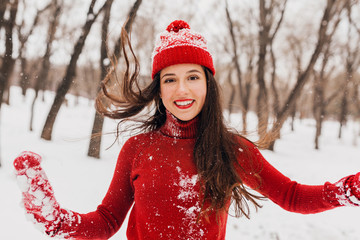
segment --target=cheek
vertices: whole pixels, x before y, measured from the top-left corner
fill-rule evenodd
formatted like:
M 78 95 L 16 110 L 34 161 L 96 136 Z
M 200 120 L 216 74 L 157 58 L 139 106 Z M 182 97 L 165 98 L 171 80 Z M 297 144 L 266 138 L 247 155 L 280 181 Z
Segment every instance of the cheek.
M 166 100 L 167 102 L 169 98 L 170 98 L 171 94 L 171 93 L 168 88 L 162 87 L 160 89 L 160 97 L 165 105 Z
M 200 105 L 202 106 L 200 106 L 202 109 L 205 103 L 206 98 L 206 94 L 205 93 L 201 99 L 201 104 Z
M 203 105 L 205 101 L 207 93 L 207 89 L 206 84 L 202 86 L 196 91 L 199 97 L 200 100 L 201 98 L 201 104 Z
M 159 92 L 160 98 L 163 98 L 164 94 L 165 96 L 165 91 L 163 86 L 161 83 L 160 88 L 160 94 Z

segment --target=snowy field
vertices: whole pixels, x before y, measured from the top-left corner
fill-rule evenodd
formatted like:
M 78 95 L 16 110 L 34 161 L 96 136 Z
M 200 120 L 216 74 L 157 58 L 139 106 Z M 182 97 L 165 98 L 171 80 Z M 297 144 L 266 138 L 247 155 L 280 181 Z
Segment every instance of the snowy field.
M 104 141 L 101 160 L 86 157 L 89 139 L 93 122 L 94 112 L 93 104 L 85 99 L 80 99 L 79 105 L 75 107 L 74 100 L 70 96 L 68 107 L 62 107 L 55 124 L 52 141 L 44 141 L 39 137 L 47 114 L 52 102 L 53 97 L 50 92 L 45 96 L 46 102 L 37 102 L 34 131 L 29 132 L 30 106 L 33 96 L 33 92 L 29 91 L 26 100 L 20 94 L 20 88 L 12 87 L 11 92 L 11 107 L 3 105 L 1 113 L 0 134 L 0 151 L 3 166 L 0 170 L 0 240 L 40 240 L 48 238 L 40 233 L 25 217 L 23 208 L 19 205 L 21 197 L 13 172 L 12 161 L 22 150 L 30 150 L 38 153 L 43 156 L 43 166 L 54 188 L 57 199 L 62 207 L 83 213 L 95 210 L 105 194 L 110 182 L 118 153 L 125 138 L 106 151 L 114 139 L 112 133 L 103 137 Z M 311 119 L 296 122 L 296 132 L 291 132 L 286 124 L 282 133 L 282 139 L 277 142 L 275 152 L 262 151 L 267 160 L 281 171 L 292 179 L 305 184 L 322 184 L 326 181 L 334 182 L 345 176 L 360 171 L 360 148 L 357 144 L 360 138 L 353 133 L 359 130 L 357 125 L 349 123 L 344 130 L 343 140 L 337 139 L 338 123 L 329 121 L 325 123 L 322 137 L 320 141 L 321 151 L 315 151 L 313 145 L 314 123 Z M 301 240 L 351 240 L 360 239 L 360 208 L 344 207 L 314 215 L 304 215 L 287 212 L 270 201 L 265 201 L 262 208 L 257 212 L 253 211 L 250 219 L 228 217 L 227 239 L 232 240 L 242 239 L 251 240 L 255 239 L 264 240 L 270 239 Z M 125 239 L 126 222 L 112 240 Z M 113 130 L 116 124 L 113 120 L 105 120 L 105 133 Z M 231 119 L 233 123 L 241 121 L 239 116 L 233 115 Z

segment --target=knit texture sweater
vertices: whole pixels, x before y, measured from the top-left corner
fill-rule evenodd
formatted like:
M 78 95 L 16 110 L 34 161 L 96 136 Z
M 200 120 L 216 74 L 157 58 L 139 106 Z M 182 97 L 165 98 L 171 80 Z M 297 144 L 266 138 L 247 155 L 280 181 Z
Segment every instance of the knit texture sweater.
M 68 237 L 78 239 L 107 239 L 116 233 L 121 226 L 129 210 L 131 209 L 128 225 L 127 236 L 129 240 L 162 239 L 170 240 L 199 239 L 225 239 L 227 213 L 220 214 L 220 221 L 216 221 L 215 213 L 210 215 L 209 222 L 205 221 L 196 222 L 200 211 L 201 201 L 199 197 L 199 180 L 193 157 L 193 151 L 198 123 L 197 117 L 189 122 L 183 122 L 168 113 L 166 123 L 158 130 L 138 135 L 131 138 L 125 143 L 119 155 L 113 177 L 107 193 L 102 202 L 94 212 L 83 214 L 72 212 L 72 217 L 62 224 L 60 232 Z M 238 160 L 245 173 L 239 170 L 239 175 L 246 185 L 254 189 L 286 210 L 306 214 L 324 211 L 341 205 L 331 190 L 334 186 L 328 182 L 324 185 L 316 186 L 302 185 L 289 179 L 278 171 L 266 161 L 255 146 L 249 142 L 239 137 L 246 149 L 239 149 Z

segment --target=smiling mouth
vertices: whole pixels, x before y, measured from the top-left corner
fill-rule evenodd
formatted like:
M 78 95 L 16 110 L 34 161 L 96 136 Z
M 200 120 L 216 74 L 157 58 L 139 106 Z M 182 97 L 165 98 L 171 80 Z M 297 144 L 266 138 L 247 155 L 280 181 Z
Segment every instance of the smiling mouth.
M 176 101 L 174 102 L 177 107 L 181 109 L 183 109 L 190 108 L 193 104 L 196 101 L 194 100 L 179 100 L 181 101 Z

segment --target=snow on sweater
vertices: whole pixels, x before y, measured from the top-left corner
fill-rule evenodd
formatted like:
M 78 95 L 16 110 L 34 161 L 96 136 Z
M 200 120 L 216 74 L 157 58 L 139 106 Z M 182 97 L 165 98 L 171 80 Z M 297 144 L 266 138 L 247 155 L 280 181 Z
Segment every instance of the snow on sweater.
M 227 213 L 222 213 L 220 224 L 217 223 L 215 214 L 210 214 L 210 222 L 203 221 L 197 222 L 200 207 L 198 174 L 193 159 L 193 151 L 198 123 L 197 118 L 187 122 L 183 122 L 168 114 L 166 122 L 159 130 L 138 135 L 131 138 L 125 143 L 119 155 L 112 181 L 107 193 L 102 202 L 94 212 L 83 214 L 75 213 L 74 221 L 63 223 L 59 232 L 76 239 L 108 239 L 118 231 L 132 205 L 127 232 L 127 236 L 129 240 L 161 239 L 174 240 L 210 239 L 215 240 L 225 239 Z M 249 174 L 240 174 L 245 184 L 267 197 L 286 210 L 305 214 L 323 211 L 342 205 L 331 191 L 334 187 L 330 182 L 320 186 L 301 185 L 287 178 L 268 163 L 262 156 L 255 146 L 246 141 L 245 143 L 255 165 L 261 166 L 261 172 L 253 174 L 248 160 L 242 156 L 243 149 L 239 149 L 239 163 Z M 261 178 L 261 184 L 258 189 L 259 177 Z

